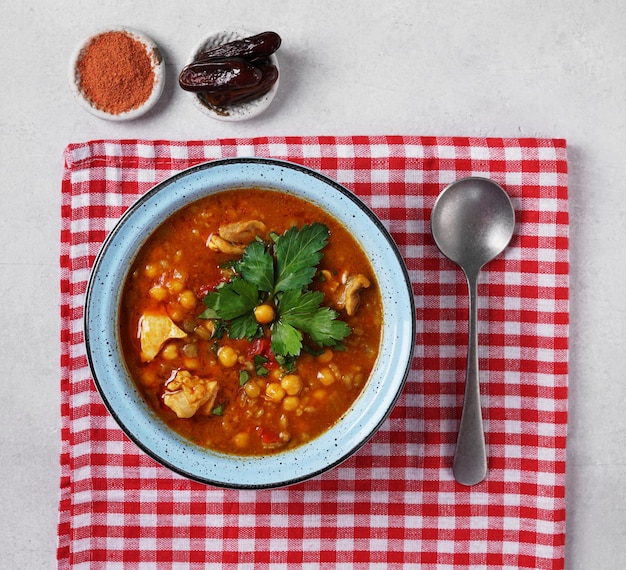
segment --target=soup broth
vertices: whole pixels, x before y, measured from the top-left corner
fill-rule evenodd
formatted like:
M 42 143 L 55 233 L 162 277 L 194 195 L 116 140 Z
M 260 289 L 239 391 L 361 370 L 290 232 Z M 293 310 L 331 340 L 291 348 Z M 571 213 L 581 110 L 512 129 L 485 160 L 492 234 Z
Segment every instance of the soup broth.
M 340 419 L 363 390 L 378 356 L 383 318 L 381 297 L 376 277 L 362 248 L 343 225 L 314 204 L 295 196 L 264 189 L 250 188 L 222 192 L 194 202 L 169 218 L 146 240 L 131 269 L 121 299 L 121 340 L 128 369 L 147 402 L 159 417 L 181 435 L 199 445 L 227 454 L 262 455 L 296 447 L 322 434 Z M 323 239 L 323 246 L 313 253 L 311 243 Z M 305 286 L 297 280 L 308 271 L 310 275 Z

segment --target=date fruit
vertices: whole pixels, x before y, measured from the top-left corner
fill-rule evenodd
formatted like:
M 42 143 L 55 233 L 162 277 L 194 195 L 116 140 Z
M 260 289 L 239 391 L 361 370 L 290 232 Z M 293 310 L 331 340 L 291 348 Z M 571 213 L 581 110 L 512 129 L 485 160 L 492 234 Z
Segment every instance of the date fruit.
M 282 39 L 277 33 L 268 31 L 239 40 L 235 40 L 208 50 L 203 51 L 196 56 L 196 61 L 203 61 L 218 58 L 241 58 L 253 62 L 268 58 L 272 54 L 280 47 Z
M 257 67 L 262 72 L 262 77 L 260 81 L 257 85 L 245 88 L 229 90 L 218 93 L 204 93 L 200 95 L 209 103 L 217 107 L 224 107 L 234 103 L 239 103 L 253 99 L 261 96 L 269 91 L 278 78 L 278 70 L 274 65 L 268 64 L 262 64 Z
M 229 58 L 227 59 L 215 59 L 199 61 L 195 61 L 184 67 L 179 76 L 179 84 L 184 90 L 194 92 L 205 92 L 210 93 L 254 87 L 261 81 L 262 73 L 259 69 L 243 59 L 237 58 Z
M 179 83 L 182 89 L 196 93 L 202 102 L 206 105 L 220 108 L 220 112 L 228 113 L 225 108 L 232 104 L 248 101 L 265 95 L 278 80 L 278 68 L 271 64 L 270 56 L 280 47 L 282 39 L 276 32 L 264 32 L 256 35 L 226 43 L 216 47 L 199 52 L 195 57 L 193 62 L 184 67 L 179 76 Z

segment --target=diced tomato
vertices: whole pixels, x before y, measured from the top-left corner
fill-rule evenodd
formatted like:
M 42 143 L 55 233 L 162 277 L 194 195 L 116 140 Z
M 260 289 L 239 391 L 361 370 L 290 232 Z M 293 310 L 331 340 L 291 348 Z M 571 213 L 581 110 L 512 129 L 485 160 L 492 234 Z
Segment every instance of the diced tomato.
M 262 338 L 256 339 L 252 342 L 248 351 L 248 356 L 261 355 L 265 357 L 269 357 L 270 349 L 270 340 L 264 337 Z
M 256 426 L 256 431 L 260 438 L 263 445 L 272 445 L 280 443 L 280 439 L 278 435 L 260 426 Z
M 220 284 L 228 281 L 228 277 L 226 275 L 222 275 L 219 279 L 212 283 L 206 283 L 201 285 L 197 287 L 196 292 L 198 297 L 202 299 L 206 295 L 214 291 Z
M 271 349 L 271 340 L 267 337 L 256 339 L 252 342 L 248 351 L 248 356 L 260 355 L 268 360 L 262 365 L 269 370 L 275 369 L 279 366 Z

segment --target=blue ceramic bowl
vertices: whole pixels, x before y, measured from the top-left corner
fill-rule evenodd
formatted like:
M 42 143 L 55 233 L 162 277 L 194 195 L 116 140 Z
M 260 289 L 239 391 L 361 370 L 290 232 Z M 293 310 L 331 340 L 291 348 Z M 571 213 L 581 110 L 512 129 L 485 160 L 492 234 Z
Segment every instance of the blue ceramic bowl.
M 415 313 L 412 289 L 403 260 L 392 238 L 376 216 L 353 193 L 321 174 L 296 164 L 264 158 L 235 158 L 209 162 L 188 169 L 155 186 L 128 209 L 108 236 L 96 260 L 88 285 L 84 321 L 87 355 L 96 386 L 106 406 L 121 428 L 144 452 L 173 471 L 196 481 L 227 488 L 269 488 L 287 485 L 311 478 L 339 464 L 366 443 L 389 415 L 402 390 L 411 365 L 415 336 Z M 317 204 L 343 223 L 362 245 L 377 276 L 383 299 L 384 322 L 380 354 L 368 382 L 354 404 L 330 430 L 308 443 L 289 451 L 260 457 L 242 457 L 223 454 L 196 446 L 173 431 L 153 413 L 140 394 L 128 372 L 120 347 L 119 330 L 119 311 L 122 288 L 135 256 L 149 235 L 172 214 L 195 200 L 225 190 L 254 186 L 295 194 Z

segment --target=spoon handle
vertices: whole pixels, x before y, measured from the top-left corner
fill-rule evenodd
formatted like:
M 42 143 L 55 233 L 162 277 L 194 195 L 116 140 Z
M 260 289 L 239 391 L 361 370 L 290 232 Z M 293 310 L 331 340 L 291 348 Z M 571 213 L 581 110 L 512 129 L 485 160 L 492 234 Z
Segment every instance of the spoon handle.
M 480 399 L 477 321 L 477 286 L 478 272 L 466 274 L 469 292 L 469 322 L 468 345 L 465 391 L 461 418 L 453 463 L 453 473 L 456 481 L 464 485 L 473 485 L 479 483 L 487 476 L 487 460 Z

